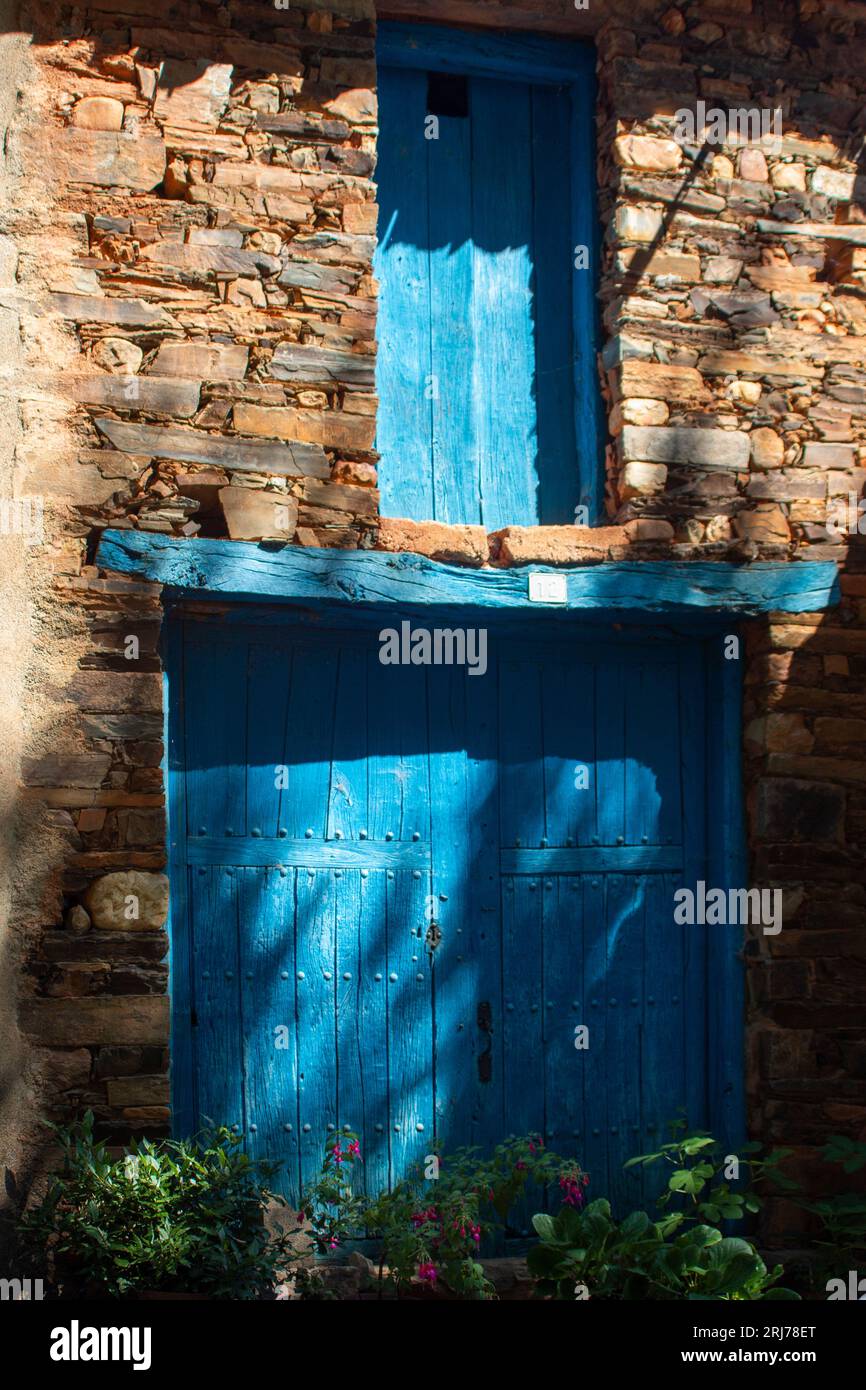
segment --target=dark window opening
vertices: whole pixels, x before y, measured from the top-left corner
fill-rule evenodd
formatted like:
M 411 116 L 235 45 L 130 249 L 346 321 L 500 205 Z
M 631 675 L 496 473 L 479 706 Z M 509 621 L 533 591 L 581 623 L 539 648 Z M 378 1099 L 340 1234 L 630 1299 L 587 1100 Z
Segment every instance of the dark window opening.
M 428 73 L 427 113 L 432 115 L 462 118 L 468 118 L 468 82 L 466 76 L 441 73 Z

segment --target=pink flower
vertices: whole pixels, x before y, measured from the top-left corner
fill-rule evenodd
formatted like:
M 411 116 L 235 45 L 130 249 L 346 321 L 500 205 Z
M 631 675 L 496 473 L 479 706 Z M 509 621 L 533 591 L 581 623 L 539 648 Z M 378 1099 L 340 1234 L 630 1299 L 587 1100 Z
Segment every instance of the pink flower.
M 349 1146 L 348 1153 L 360 1159 L 360 1148 L 358 1140 L 354 1140 Z
M 437 1270 L 435 1265 L 431 1262 L 426 1262 L 418 1266 L 418 1275 L 419 1279 L 429 1282 L 431 1286 L 435 1286 L 437 1278 Z
M 575 1207 L 582 1205 L 583 1201 L 583 1193 L 581 1189 L 581 1181 L 580 1176 L 564 1175 L 559 1178 L 559 1185 L 564 1194 L 562 1203 Z

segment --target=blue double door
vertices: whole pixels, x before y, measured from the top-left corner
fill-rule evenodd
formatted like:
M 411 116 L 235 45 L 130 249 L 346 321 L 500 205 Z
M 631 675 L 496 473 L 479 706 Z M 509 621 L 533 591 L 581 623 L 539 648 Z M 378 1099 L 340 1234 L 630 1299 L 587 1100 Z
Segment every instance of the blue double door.
M 316 1173 L 327 1136 L 347 1127 L 360 1135 L 367 1189 L 386 1187 L 434 1145 L 494 1144 L 508 1134 L 539 1131 L 550 1147 L 581 1159 L 597 1191 L 625 1205 L 643 1200 L 641 1170 L 623 1173 L 623 1161 L 665 1139 L 664 1126 L 682 1108 L 695 1126 L 709 1118 L 706 930 L 674 925 L 674 889 L 703 876 L 705 857 L 705 672 L 699 643 L 606 644 L 590 636 L 547 642 L 489 633 L 487 672 L 477 676 L 458 666 L 383 666 L 377 631 L 314 631 L 277 624 L 216 624 L 188 618 L 175 620 L 171 752 L 173 1067 L 176 1127 L 191 1130 L 206 1116 L 237 1128 L 252 1152 L 284 1161 L 292 1193 Z

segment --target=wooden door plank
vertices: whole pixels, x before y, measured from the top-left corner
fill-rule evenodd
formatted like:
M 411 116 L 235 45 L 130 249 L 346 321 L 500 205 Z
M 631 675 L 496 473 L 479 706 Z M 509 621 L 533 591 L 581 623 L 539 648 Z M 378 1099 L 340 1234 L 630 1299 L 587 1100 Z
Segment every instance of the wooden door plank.
M 625 831 L 625 693 L 626 673 L 621 661 L 613 659 L 599 663 L 596 682 L 596 699 L 597 723 L 596 729 L 598 835 L 602 846 L 624 841 Z
M 336 1086 L 335 1008 L 336 1000 L 335 898 L 333 872 L 298 869 L 296 882 L 298 1071 L 301 1181 L 304 1186 L 314 1181 L 321 1165 L 326 1140 L 335 1134 L 337 1121 Z
M 625 696 L 625 844 L 665 845 L 682 843 L 682 820 L 679 766 L 680 731 L 679 726 L 679 690 L 677 665 L 637 656 L 630 667 Z
M 426 100 L 426 74 L 418 71 L 398 71 L 383 67 L 378 74 L 379 117 L 381 133 L 377 171 L 380 238 L 374 258 L 374 271 L 383 288 L 378 306 L 376 382 L 380 405 L 377 423 L 377 448 L 381 456 L 379 475 L 381 515 L 430 520 L 434 515 L 431 449 L 431 404 L 427 387 L 432 374 L 430 332 L 429 200 L 425 130 Z
M 512 524 L 538 524 L 538 496 L 531 244 L 532 237 L 531 136 L 530 89 L 526 84 L 478 79 L 472 80 L 473 233 L 474 251 L 472 316 L 476 350 L 472 386 L 481 480 L 481 514 L 483 522 L 490 530 Z
M 472 915 L 470 839 L 471 810 L 468 801 L 466 743 L 466 703 L 469 680 L 465 670 L 431 668 L 428 679 L 429 749 L 432 875 L 426 925 L 433 917 L 442 940 L 433 953 L 420 943 L 433 968 L 434 1006 L 436 1135 L 446 1151 L 469 1141 L 479 1094 L 478 1057 L 487 1039 L 479 1034 L 476 1015 L 478 1006 L 476 952 L 480 922 Z
M 535 372 L 537 428 L 538 523 L 549 525 L 574 523 L 580 488 L 576 450 L 573 399 L 574 354 L 572 312 L 572 284 L 575 276 L 592 276 L 592 269 L 576 269 L 571 232 L 571 177 L 574 170 L 570 154 L 571 99 L 568 89 L 536 86 L 531 89 L 532 111 L 533 217 L 533 272 L 535 319 Z
M 337 1125 L 341 1132 L 347 1129 L 358 1134 L 362 1144 L 362 1157 L 367 1137 L 364 1131 L 364 1076 L 368 1044 L 363 1035 L 359 1004 L 364 945 L 361 935 L 362 926 L 371 929 L 375 926 L 365 916 L 363 895 L 366 884 L 359 870 L 334 870 L 335 892 L 336 948 L 335 969 L 336 993 L 336 1029 Z
M 538 848 L 546 835 L 541 692 L 540 687 L 542 672 L 538 662 L 530 658 L 516 659 L 509 656 L 501 659 L 499 672 L 500 817 L 503 848 Z
M 606 1195 L 609 1190 L 607 1143 L 609 1084 L 615 1084 L 615 1078 L 609 1074 L 606 1046 L 606 1012 L 604 1005 L 607 971 L 607 943 L 605 905 L 605 878 L 593 873 L 584 879 L 583 900 L 583 1010 L 579 1022 L 588 1027 L 588 1047 L 577 1055 L 582 1063 L 584 1083 L 583 1164 L 590 1177 L 589 1198 Z
M 542 682 L 544 769 L 546 833 L 550 845 L 565 848 L 589 846 L 596 832 L 595 675 L 593 666 L 560 653 L 559 659 L 548 662 L 544 670 Z
M 482 1081 L 477 1059 L 472 1076 L 475 1098 L 474 1119 L 469 1130 L 469 1141 L 491 1149 L 509 1129 L 504 1107 L 503 1023 L 504 1017 L 501 941 L 501 882 L 499 852 L 501 840 L 498 759 L 499 729 L 498 692 L 499 647 L 490 641 L 487 674 L 482 678 L 466 678 L 464 685 L 466 704 L 466 808 L 469 854 L 469 912 L 460 938 L 465 947 L 468 937 L 471 942 L 476 1009 L 475 1017 L 469 1020 L 474 1032 L 476 1050 L 487 1051 L 484 1027 L 479 1026 L 477 1006 L 488 1002 L 491 1006 L 490 1079 Z
M 583 983 L 583 883 L 577 876 L 544 879 L 543 912 L 544 1045 L 546 1141 L 556 1152 L 578 1158 L 582 1155 L 584 1106 L 582 1052 L 575 1047 L 575 1028 L 582 1023 Z
M 680 697 L 679 701 L 680 743 L 680 778 L 682 793 L 683 871 L 674 888 L 686 887 L 695 893 L 698 881 L 708 877 L 707 764 L 706 678 L 703 652 L 701 646 L 692 646 L 680 652 Z M 674 902 L 673 891 L 663 919 L 667 931 L 683 934 L 683 1009 L 685 1092 L 683 1101 L 690 1126 L 698 1128 L 708 1124 L 708 1040 L 707 1009 L 713 1007 L 708 998 L 707 970 L 710 934 L 727 929 L 697 925 L 681 927 L 673 924 Z M 732 746 L 725 746 L 726 756 L 732 755 Z M 709 996 L 715 996 L 718 987 L 714 984 Z
M 246 719 L 246 821 L 250 835 L 256 838 L 276 837 L 281 828 L 279 811 L 286 777 L 281 771 L 286 765 L 286 726 L 291 685 L 291 649 L 273 641 L 269 644 L 250 642 L 247 655 L 248 677 Z
M 197 1127 L 206 1119 L 229 1126 L 246 1139 L 246 1123 L 243 1088 L 243 1057 L 239 1022 L 241 1007 L 236 881 L 236 870 L 229 868 L 201 868 L 192 873 L 192 903 L 194 934 L 193 1004 L 197 1023 L 194 1032 Z
M 286 1164 L 276 1185 L 279 1191 L 298 1199 L 297 1069 L 295 1007 L 294 870 L 246 868 L 237 871 L 240 984 L 241 1007 L 239 1021 L 243 1038 L 243 1067 L 248 1151 L 252 1156 Z M 228 1019 L 227 1027 L 237 1021 Z
M 368 662 L 367 730 L 368 758 L 368 838 L 373 841 L 420 846 L 429 841 L 429 796 L 427 750 L 426 680 L 424 667 L 384 666 L 378 661 L 377 651 L 372 651 Z
M 677 1112 L 689 1101 L 686 1073 L 691 1064 L 702 1065 L 705 1054 L 702 1046 L 698 1059 L 689 1059 L 685 1053 L 687 1040 L 684 1020 L 691 1001 L 684 1001 L 686 946 L 688 928 L 673 922 L 673 893 L 682 880 L 680 874 L 648 875 L 644 949 L 646 964 L 643 1017 L 643 1044 L 642 1131 L 640 1147 L 635 1146 L 635 1153 L 654 1151 L 672 1138 L 668 1123 L 684 1117 Z M 651 1204 L 664 1187 L 669 1176 L 666 1165 L 658 1164 L 646 1168 L 644 1176 L 644 1201 Z M 693 1127 L 701 1121 L 689 1118 Z
M 369 657 L 369 641 L 365 647 L 340 645 L 335 704 L 332 759 L 326 839 L 360 844 L 359 832 L 368 826 L 367 747 L 367 668 Z
M 337 649 L 306 647 L 299 643 L 294 651 L 286 742 L 286 761 L 289 766 L 288 789 L 282 793 L 280 813 L 283 829 L 287 830 L 289 838 L 301 838 L 316 842 L 324 841 L 327 829 L 338 665 Z
M 363 1163 L 363 1186 L 368 1195 L 375 1196 L 389 1187 L 395 1176 L 390 1170 L 389 1070 L 387 1009 L 388 969 L 386 899 L 386 873 L 360 870 L 358 929 L 361 955 L 359 967 L 358 1010 L 358 1025 L 363 1043 L 361 1110 L 361 1147 Z
M 196 635 L 189 640 L 185 665 L 185 721 L 187 768 L 187 815 L 189 835 L 245 835 L 246 732 L 247 676 L 245 650 L 239 654 L 236 646 Z
M 546 1129 L 542 986 L 543 950 L 542 919 L 543 882 L 534 877 L 505 877 L 503 884 L 503 971 L 505 1006 L 503 1022 L 504 1075 L 506 1124 L 510 1134 L 523 1135 L 533 1132 L 543 1135 Z M 515 1221 L 518 1234 L 525 1235 L 530 1229 L 532 1202 L 528 1197 L 515 1206 Z
M 432 467 L 435 519 L 452 524 L 481 522 L 481 487 L 475 430 L 475 414 L 478 403 L 472 397 L 473 363 L 476 352 L 487 348 L 473 340 L 471 314 L 473 262 L 472 217 L 473 196 L 469 118 L 439 116 L 438 138 L 427 142 L 429 178 L 429 228 L 432 398 Z
M 433 1095 L 432 972 L 415 931 L 423 920 L 427 883 L 409 871 L 386 871 L 388 966 L 388 1045 L 390 1088 L 390 1132 L 391 1166 L 395 1179 L 404 1175 L 409 1165 L 430 1152 L 434 1133 Z
M 607 1139 L 610 1199 L 621 1219 L 641 1203 L 640 1173 L 622 1168 L 627 1159 L 640 1150 L 641 1092 L 643 1078 L 641 1060 L 642 1035 L 641 1020 L 644 990 L 644 951 L 646 878 L 612 874 L 607 877 L 606 889 L 607 969 L 605 998 L 607 1063 L 612 1082 L 608 1094 Z

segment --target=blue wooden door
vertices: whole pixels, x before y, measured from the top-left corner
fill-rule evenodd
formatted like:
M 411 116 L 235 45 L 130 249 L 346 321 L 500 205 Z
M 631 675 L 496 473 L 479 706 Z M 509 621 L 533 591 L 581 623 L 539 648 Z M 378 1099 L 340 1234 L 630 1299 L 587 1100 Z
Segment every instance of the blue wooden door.
M 252 1151 L 287 1161 L 290 1191 L 315 1174 L 327 1134 L 346 1126 L 360 1133 L 368 1188 L 386 1186 L 433 1145 L 493 1144 L 509 1133 L 543 1131 L 550 1146 L 581 1158 L 598 1191 L 624 1205 L 641 1201 L 643 1176 L 621 1164 L 664 1138 L 663 1125 L 683 1107 L 694 1126 L 709 1122 L 706 933 L 673 923 L 673 893 L 705 874 L 704 671 L 700 644 L 606 644 L 587 637 L 554 643 L 490 636 L 487 674 L 470 677 L 462 667 L 382 666 L 377 632 L 315 632 L 283 626 L 223 625 L 188 619 L 175 622 L 171 770 L 175 1123 L 191 1129 L 206 1115 L 237 1127 Z M 573 1046 L 577 1026 L 589 1028 L 589 1049 Z
M 492 529 L 510 524 L 571 523 L 589 484 L 580 475 L 575 426 L 575 370 L 595 384 L 591 315 L 575 316 L 573 286 L 576 273 L 572 233 L 573 190 L 586 180 L 586 202 L 590 202 L 589 166 L 583 149 L 572 151 L 572 92 L 569 86 L 476 75 L 465 76 L 423 72 L 423 30 L 417 70 L 380 66 L 377 182 L 380 208 L 376 273 L 380 283 L 377 381 L 380 404 L 377 441 L 383 514 L 450 523 L 480 523 Z M 582 462 L 585 474 L 596 469 L 594 440 Z

